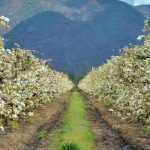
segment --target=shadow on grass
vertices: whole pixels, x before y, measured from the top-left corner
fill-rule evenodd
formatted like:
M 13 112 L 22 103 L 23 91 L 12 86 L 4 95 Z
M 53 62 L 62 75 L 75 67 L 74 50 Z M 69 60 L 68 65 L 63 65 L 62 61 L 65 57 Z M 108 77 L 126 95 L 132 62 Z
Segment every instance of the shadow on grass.
M 79 146 L 77 144 L 71 143 L 65 143 L 67 144 L 63 144 L 61 147 L 61 150 L 80 150 Z

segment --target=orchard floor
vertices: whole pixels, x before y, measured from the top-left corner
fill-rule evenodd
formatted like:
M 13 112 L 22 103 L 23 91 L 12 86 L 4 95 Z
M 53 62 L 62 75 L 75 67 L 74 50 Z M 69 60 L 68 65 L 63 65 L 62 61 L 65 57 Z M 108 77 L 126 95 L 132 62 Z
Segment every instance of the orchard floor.
M 86 100 L 88 99 L 80 93 L 75 91 L 76 92 L 73 92 L 69 102 L 70 102 L 68 110 L 65 112 L 64 117 L 63 123 L 60 128 L 59 128 L 55 130 L 55 134 L 51 134 L 51 141 L 49 145 L 48 150 L 134 150 L 134 148 L 129 144 L 123 140 L 117 132 L 108 127 L 104 120 L 103 120 L 90 101 Z M 63 146 L 68 144 L 69 146 L 69 143 L 72 143 L 78 146 L 77 147 L 76 149 L 62 148 Z
M 121 125 L 127 125 L 125 124 L 118 123 L 120 122 L 112 119 L 119 119 L 113 117 L 106 109 L 93 98 L 89 97 L 83 93 L 76 90 L 59 98 L 54 102 L 46 106 L 43 106 L 36 111 L 34 117 L 27 122 L 21 122 L 20 127 L 13 131 L 9 132 L 5 135 L 0 136 L 0 150 L 150 150 L 149 144 L 149 136 L 144 137 L 146 140 L 144 146 L 138 145 L 138 142 L 133 142 L 134 134 L 130 134 L 131 137 L 126 136 L 128 132 L 133 132 L 128 128 L 122 130 Z M 116 128 L 119 126 L 121 128 Z
M 67 106 L 66 99 L 69 97 L 70 93 L 67 94 L 58 98 L 54 101 L 53 102 L 46 105 L 44 105 L 35 110 L 34 115 L 33 117 L 25 121 L 21 120 L 18 127 L 10 131 L 9 131 L 4 135 L 0 135 L 0 150 L 30 150 L 39 146 L 39 141 L 37 138 L 37 133 L 39 133 L 42 129 L 44 130 L 48 130 L 50 131 L 57 126 L 59 122 L 57 121 L 60 120 L 62 117 L 63 113 L 65 110 Z

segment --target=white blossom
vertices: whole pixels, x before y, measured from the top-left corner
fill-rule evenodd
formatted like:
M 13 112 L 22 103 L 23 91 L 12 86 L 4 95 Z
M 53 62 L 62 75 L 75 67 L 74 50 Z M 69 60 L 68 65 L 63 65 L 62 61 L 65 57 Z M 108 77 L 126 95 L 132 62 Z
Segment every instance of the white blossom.
M 20 116 L 25 117 L 33 116 L 32 110 L 35 108 L 41 104 L 46 104 L 44 103 L 50 102 L 58 96 L 72 89 L 73 85 L 71 81 L 69 80 L 67 76 L 62 73 L 57 72 L 53 70 L 48 66 L 44 64 L 41 60 L 32 55 L 31 51 L 26 51 L 22 49 L 18 48 L 15 49 L 0 51 L 0 78 L 2 79 L 2 83 L 0 85 L 0 114 L 4 116 L 0 119 L 4 125 L 6 120 L 8 121 L 14 119 L 14 120 L 18 120 Z
M 3 126 L 0 126 L 0 131 L 2 132 L 6 131 L 5 130 Z
M 79 84 L 79 88 L 88 93 L 95 96 L 100 100 L 110 107 L 109 111 L 112 112 L 120 112 L 120 116 L 122 114 L 130 118 L 134 118 L 139 121 L 146 125 L 150 125 L 150 69 L 150 34 L 143 38 L 147 40 L 147 41 L 144 45 L 136 46 L 132 48 L 128 48 L 124 49 L 124 53 L 120 56 L 113 57 L 105 64 L 91 71 L 85 78 L 81 80 Z
M 3 22 L 9 23 L 10 21 L 10 19 L 4 16 L 0 16 L 0 20 L 5 21 Z
M 30 115 L 30 117 L 34 115 L 34 113 L 33 112 L 29 112 L 28 115 L 29 117 Z

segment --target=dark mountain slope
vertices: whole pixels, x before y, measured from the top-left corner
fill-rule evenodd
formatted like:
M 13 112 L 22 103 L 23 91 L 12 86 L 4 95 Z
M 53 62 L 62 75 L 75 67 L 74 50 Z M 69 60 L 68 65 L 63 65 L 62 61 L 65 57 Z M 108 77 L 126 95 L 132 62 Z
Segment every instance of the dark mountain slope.
M 137 10 L 143 14 L 144 16 L 150 20 L 150 5 L 139 5 L 141 6 L 136 6 Z
M 103 63 L 108 58 L 111 56 L 119 53 L 119 49 L 125 46 L 130 42 L 134 43 L 136 42 L 136 38 L 141 32 L 143 27 L 144 17 L 132 7 L 127 4 L 113 0 L 99 0 L 99 11 L 94 14 L 93 18 L 87 21 L 75 20 L 71 20 L 65 17 L 59 13 L 49 12 L 45 12 L 37 15 L 21 23 L 8 34 L 6 36 L 9 40 L 7 46 L 12 46 L 16 42 L 20 44 L 21 46 L 29 49 L 33 49 L 43 53 L 45 58 L 51 58 L 52 60 L 51 64 L 58 70 L 66 72 L 75 76 L 75 78 L 79 78 L 93 67 L 97 66 Z

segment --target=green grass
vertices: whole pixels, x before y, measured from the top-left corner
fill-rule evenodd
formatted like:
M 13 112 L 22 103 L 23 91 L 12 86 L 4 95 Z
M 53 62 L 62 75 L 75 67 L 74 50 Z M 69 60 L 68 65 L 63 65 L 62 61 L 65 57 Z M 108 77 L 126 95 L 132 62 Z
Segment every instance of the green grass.
M 82 97 L 81 97 L 80 93 L 76 92 L 73 92 L 73 93 L 70 100 L 70 106 L 68 110 L 65 115 L 64 124 L 63 128 L 59 131 L 58 136 L 58 150 L 65 150 L 62 148 L 66 146 L 65 145 L 69 147 L 68 145 L 74 145 L 73 148 L 67 149 L 66 147 L 66 150 L 93 150 L 95 149 L 95 145 L 94 140 L 95 142 L 95 137 L 90 128 L 90 123 L 87 118 L 86 110 L 86 106 L 84 102 Z
M 148 126 L 144 127 L 143 131 L 144 131 L 145 134 L 150 135 L 150 127 L 149 126 L 147 127 Z
M 43 129 L 44 130 L 42 130 L 37 133 L 37 139 L 40 140 L 46 140 L 48 137 L 48 132 L 47 131 Z

